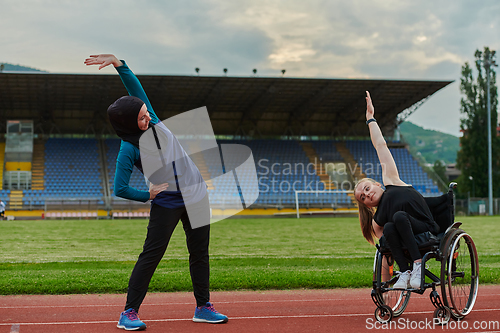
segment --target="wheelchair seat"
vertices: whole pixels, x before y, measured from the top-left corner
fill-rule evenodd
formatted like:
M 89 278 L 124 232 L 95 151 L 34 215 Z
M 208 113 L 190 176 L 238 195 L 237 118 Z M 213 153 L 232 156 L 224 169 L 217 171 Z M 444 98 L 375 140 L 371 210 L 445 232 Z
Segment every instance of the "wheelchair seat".
M 436 236 L 429 231 L 426 232 L 415 235 L 415 239 L 417 243 L 419 250 L 426 250 L 433 247 L 438 247 L 445 233 L 440 233 Z M 384 235 L 379 240 L 379 251 L 384 254 L 390 253 L 390 249 Z M 402 248 L 403 251 L 407 251 L 407 249 L 404 245 Z

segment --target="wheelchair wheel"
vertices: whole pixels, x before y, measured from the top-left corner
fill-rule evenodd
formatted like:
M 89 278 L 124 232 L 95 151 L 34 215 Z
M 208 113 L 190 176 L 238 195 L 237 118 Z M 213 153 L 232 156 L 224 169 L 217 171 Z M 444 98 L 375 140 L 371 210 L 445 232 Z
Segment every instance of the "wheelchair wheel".
M 389 306 L 385 305 L 380 306 L 382 307 L 377 307 L 375 311 L 375 318 L 381 323 L 386 323 L 391 321 L 393 317 L 393 313 L 392 309 Z
M 471 237 L 461 229 L 456 229 L 448 239 L 445 249 L 444 258 L 441 264 L 441 272 L 442 292 L 445 306 L 449 308 L 454 319 L 460 319 L 469 314 L 473 307 L 476 300 L 478 289 L 478 259 L 475 245 Z
M 434 312 L 433 318 L 438 319 L 437 324 L 442 325 L 447 325 L 451 317 L 451 313 L 449 309 L 446 307 L 444 308 L 436 308 Z
M 391 290 L 382 292 L 378 289 L 376 291 L 376 297 L 380 304 L 385 305 L 392 309 L 392 317 L 398 317 L 404 312 L 409 302 L 411 292 L 404 290 Z M 391 255 L 382 255 L 377 253 L 375 265 L 375 277 L 381 281 L 381 286 L 384 288 L 392 288 L 392 285 L 398 280 L 393 277 L 394 270 L 397 270 L 395 264 Z

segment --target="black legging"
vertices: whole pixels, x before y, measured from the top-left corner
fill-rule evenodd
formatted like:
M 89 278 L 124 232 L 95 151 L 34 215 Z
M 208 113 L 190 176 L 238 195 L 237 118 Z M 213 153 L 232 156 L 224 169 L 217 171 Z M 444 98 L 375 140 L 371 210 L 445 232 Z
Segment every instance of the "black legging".
M 404 272 L 411 269 L 411 265 L 405 257 L 401 247 L 406 246 L 412 260 L 411 264 L 416 260 L 421 259 L 421 255 L 416 242 L 414 235 L 428 231 L 435 233 L 439 227 L 435 223 L 421 221 L 415 218 L 403 211 L 398 211 L 393 216 L 393 222 L 389 222 L 384 225 L 383 233 L 391 250 L 394 259 L 398 265 L 401 272 Z
M 208 201 L 207 197 L 194 208 L 191 205 L 189 214 L 192 218 L 194 214 L 207 220 L 205 226 L 193 229 L 191 227 L 186 207 L 170 209 L 152 203 L 147 235 L 143 249 L 134 268 L 129 281 L 126 306 L 125 310 L 132 308 L 138 312 L 140 306 L 146 295 L 150 281 L 167 248 L 169 241 L 174 230 L 180 219 L 182 221 L 189 253 L 189 268 L 197 306 L 203 306 L 210 300 L 209 289 L 209 234 L 210 228 L 209 221 L 210 215 Z

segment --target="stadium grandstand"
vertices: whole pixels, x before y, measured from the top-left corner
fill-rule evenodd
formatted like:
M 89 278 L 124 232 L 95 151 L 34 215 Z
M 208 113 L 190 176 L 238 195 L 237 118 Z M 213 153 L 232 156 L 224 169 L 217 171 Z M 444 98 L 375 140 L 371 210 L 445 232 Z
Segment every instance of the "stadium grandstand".
M 377 112 L 377 119 L 386 137 L 403 181 L 411 184 L 425 196 L 441 195 L 440 189 L 414 158 L 398 135 L 398 125 L 438 90 L 448 85 L 451 81 L 425 81 L 232 77 L 138 75 L 158 115 L 162 120 L 195 108 L 206 106 L 219 144 L 237 143 L 251 147 L 259 182 L 258 200 L 241 214 L 252 215 L 269 215 L 293 212 L 298 198 L 301 212 L 356 212 L 354 197 L 348 192 L 359 178 L 370 177 L 381 182 L 381 171 L 375 151 L 371 145 L 365 123 L 365 91 L 370 90 Z M 115 99 L 126 94 L 118 75 L 84 75 L 1 72 L 0 77 L 0 130 L 6 135 L 0 143 L 1 183 L 0 199 L 6 203 L 7 216 L 19 218 L 85 218 L 144 217 L 148 215 L 149 205 L 121 199 L 114 196 L 113 185 L 116 160 L 120 144 L 107 119 L 106 109 Z M 195 162 L 207 183 L 213 207 L 224 211 L 224 201 L 218 201 L 217 194 L 229 190 L 229 184 L 218 178 L 209 160 L 202 153 Z M 144 177 L 138 170 L 133 170 L 131 186 L 143 190 L 147 189 Z M 308 191 L 297 196 L 295 191 Z

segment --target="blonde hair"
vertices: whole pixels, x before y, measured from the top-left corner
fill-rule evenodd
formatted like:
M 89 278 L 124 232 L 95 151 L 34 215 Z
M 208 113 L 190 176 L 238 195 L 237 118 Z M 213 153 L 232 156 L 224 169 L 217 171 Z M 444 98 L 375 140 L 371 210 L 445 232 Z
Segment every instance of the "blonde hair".
M 359 216 L 360 224 L 363 236 L 369 243 L 373 245 L 375 244 L 374 240 L 375 234 L 372 223 L 373 217 L 376 211 L 374 207 L 369 207 L 365 205 L 365 204 L 361 202 L 355 197 L 358 204 Z M 359 180 L 355 186 L 354 189 L 355 192 L 359 184 L 365 181 L 369 181 L 374 184 L 379 183 L 373 179 L 369 178 L 364 178 Z

